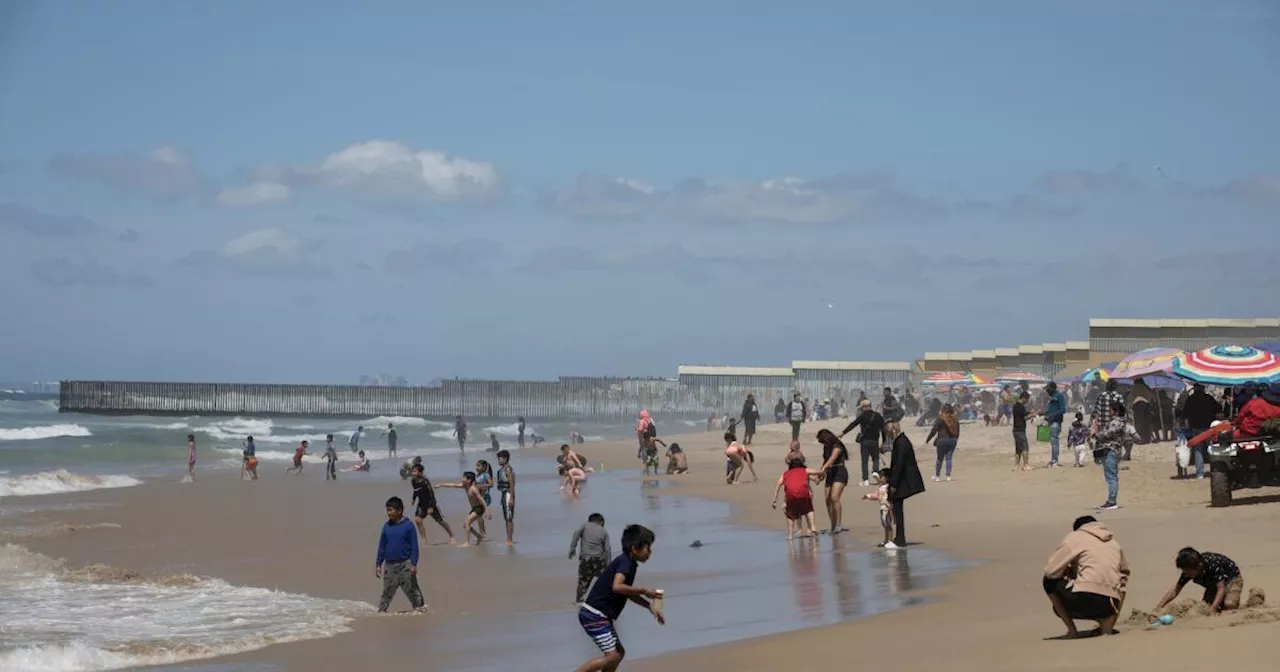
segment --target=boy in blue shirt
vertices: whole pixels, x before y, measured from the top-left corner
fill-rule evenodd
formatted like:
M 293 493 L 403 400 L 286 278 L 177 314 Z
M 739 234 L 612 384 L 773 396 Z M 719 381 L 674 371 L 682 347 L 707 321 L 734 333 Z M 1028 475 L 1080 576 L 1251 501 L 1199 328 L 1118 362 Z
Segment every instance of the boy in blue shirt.
M 661 591 L 633 586 L 638 564 L 650 559 L 655 536 L 652 530 L 637 524 L 631 524 L 624 529 L 621 540 L 623 552 L 609 563 L 600 574 L 580 609 L 579 620 L 583 629 L 593 640 L 603 655 L 591 660 L 577 668 L 576 672 L 609 672 L 617 669 L 625 656 L 625 650 L 618 638 L 614 623 L 629 600 L 647 608 L 660 624 L 666 623 L 661 611 L 651 600 L 660 597 Z
M 416 578 L 416 566 L 419 560 L 419 547 L 415 525 L 403 516 L 404 505 L 400 497 L 392 497 L 386 501 L 387 522 L 383 526 L 378 547 L 375 575 L 383 580 L 383 589 L 378 608 L 378 612 L 386 612 L 397 590 L 403 590 L 415 611 L 424 607 L 424 599 Z

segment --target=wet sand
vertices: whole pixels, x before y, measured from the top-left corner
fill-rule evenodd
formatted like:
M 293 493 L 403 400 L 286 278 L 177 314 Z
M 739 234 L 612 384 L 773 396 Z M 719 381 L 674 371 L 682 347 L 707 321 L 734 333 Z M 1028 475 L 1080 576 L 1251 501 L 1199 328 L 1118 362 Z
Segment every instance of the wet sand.
M 852 486 L 845 495 L 845 535 L 787 546 L 781 514 L 768 506 L 786 448 L 784 428 L 764 427 L 754 446 L 760 483 L 726 486 L 719 432 L 675 437 L 689 453 L 692 474 L 643 482 L 635 469 L 633 441 L 587 445 L 581 451 L 610 471 L 593 477 L 580 501 L 557 497 L 549 449 L 517 456 L 519 520 L 515 550 L 491 542 L 469 550 L 436 545 L 425 549 L 421 582 L 434 612 L 424 616 L 360 618 L 346 636 L 276 646 L 199 665 L 163 669 L 275 671 L 413 667 L 436 670 L 569 670 L 593 651 L 569 604 L 577 563 L 565 559 L 572 530 L 593 510 L 605 513 L 616 549 L 623 524 L 641 521 L 659 530 L 654 559 L 640 569 L 638 583 L 667 589 L 668 626 L 660 629 L 642 609 L 629 607 L 618 624 L 634 670 L 771 670 L 829 667 L 833 659 L 870 664 L 884 654 L 900 669 L 1064 670 L 1205 669 L 1223 654 L 1235 670 L 1274 669 L 1280 654 L 1257 644 L 1280 632 L 1280 613 L 1270 608 L 1211 618 L 1189 618 L 1156 632 L 1124 627 L 1121 636 L 1073 642 L 1045 640 L 1062 632 L 1039 587 L 1043 562 L 1076 517 L 1103 499 L 1104 488 L 1098 467 L 1010 472 L 1012 445 L 1008 427 L 986 429 L 965 425 L 957 452 L 954 483 L 938 483 L 906 504 L 909 550 L 892 553 L 873 549 L 881 537 L 874 503 L 857 501 L 864 489 Z M 58 496 L 55 501 L 106 505 L 23 515 L 22 525 L 79 525 L 74 531 L 30 538 L 23 544 L 76 565 L 99 563 L 154 573 L 192 573 L 323 597 L 375 601 L 380 585 L 371 568 L 383 501 L 391 493 L 408 499 L 408 486 L 386 472 L 326 485 L 318 468 L 300 479 L 287 479 L 281 466 L 258 483 L 239 483 L 233 475 L 209 473 L 196 484 L 158 483 L 136 488 Z M 1228 554 L 1242 566 L 1246 586 L 1280 590 L 1279 490 L 1236 493 L 1247 501 L 1230 509 L 1209 509 L 1207 481 L 1173 481 L 1172 444 L 1136 448 L 1136 458 L 1121 474 L 1121 510 L 1101 514 L 1125 548 L 1135 572 L 1125 615 L 1131 607 L 1149 609 L 1175 577 L 1172 557 L 1184 544 Z M 456 529 L 465 510 L 458 491 L 441 490 L 442 507 Z M 911 428 L 922 470 L 932 473 L 933 455 L 921 429 Z M 461 470 L 456 461 L 427 463 L 433 481 L 451 480 Z M 1048 444 L 1033 444 L 1033 462 L 1044 463 Z M 428 520 L 428 537 L 440 543 L 444 534 Z M 805 450 L 816 461 L 817 447 L 807 440 Z M 85 528 L 106 521 L 121 528 Z M 806 425 L 807 438 L 824 424 Z M 1191 586 L 1182 598 L 1199 598 Z

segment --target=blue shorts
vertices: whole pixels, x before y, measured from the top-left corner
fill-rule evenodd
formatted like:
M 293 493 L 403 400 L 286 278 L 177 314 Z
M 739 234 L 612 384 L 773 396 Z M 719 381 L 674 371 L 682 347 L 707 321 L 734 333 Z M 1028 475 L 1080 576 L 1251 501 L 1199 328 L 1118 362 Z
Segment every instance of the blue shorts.
M 587 608 L 581 608 L 579 612 L 579 622 L 585 632 L 596 644 L 600 651 L 607 654 L 616 650 L 621 651 L 622 647 L 618 638 L 613 621 Z

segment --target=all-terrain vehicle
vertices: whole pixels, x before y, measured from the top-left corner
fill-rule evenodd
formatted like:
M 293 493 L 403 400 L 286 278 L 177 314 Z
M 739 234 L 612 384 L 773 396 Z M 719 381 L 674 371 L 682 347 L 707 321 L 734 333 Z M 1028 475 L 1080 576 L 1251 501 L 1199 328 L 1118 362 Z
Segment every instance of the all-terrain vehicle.
M 1228 432 L 1217 439 L 1212 439 L 1208 449 L 1210 468 L 1209 481 L 1211 493 L 1211 505 L 1215 507 L 1225 507 L 1233 504 L 1233 490 L 1279 484 L 1276 479 L 1280 477 L 1280 436 L 1272 435 L 1233 440 Z

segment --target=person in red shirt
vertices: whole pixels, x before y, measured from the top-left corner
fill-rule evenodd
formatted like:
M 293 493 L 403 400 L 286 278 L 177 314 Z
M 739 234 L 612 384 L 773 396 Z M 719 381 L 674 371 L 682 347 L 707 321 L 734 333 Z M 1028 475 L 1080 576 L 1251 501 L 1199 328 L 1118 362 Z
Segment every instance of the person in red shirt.
M 811 478 L 820 474 L 819 470 L 806 468 L 805 459 L 801 456 L 789 460 L 787 469 L 778 480 L 773 497 L 772 508 L 777 509 L 779 495 L 785 492 L 785 515 L 787 520 L 788 536 L 789 541 L 795 537 L 797 522 L 800 527 L 799 538 L 815 537 L 817 533 L 810 483 Z
M 1261 434 L 1263 425 L 1269 420 L 1280 418 L 1280 383 L 1273 383 L 1241 408 L 1233 423 L 1236 429 L 1234 435 L 1237 439 L 1257 436 Z
M 293 466 L 287 469 L 287 473 L 292 473 L 301 474 L 304 467 L 303 457 L 309 454 L 308 452 L 309 444 L 305 439 L 296 449 L 293 458 Z

